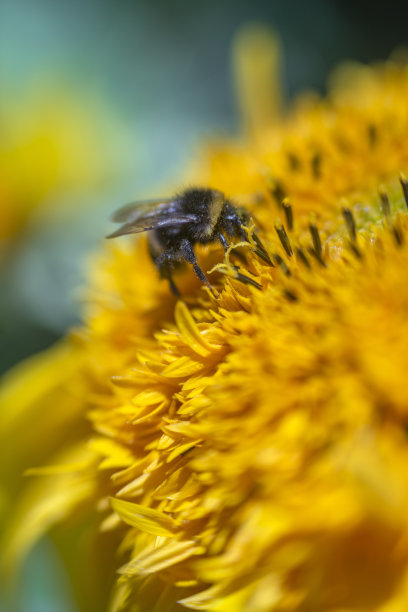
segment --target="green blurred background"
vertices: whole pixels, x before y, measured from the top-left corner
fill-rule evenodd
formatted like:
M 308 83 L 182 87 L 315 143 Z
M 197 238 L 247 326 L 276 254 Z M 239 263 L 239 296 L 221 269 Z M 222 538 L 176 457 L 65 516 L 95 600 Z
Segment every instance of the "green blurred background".
M 0 0 L 0 372 L 4 372 L 20 360 L 49 346 L 80 318 L 80 288 L 85 283 L 85 257 L 96 249 L 109 229 L 109 212 L 129 200 L 163 194 L 163 190 L 183 179 L 183 169 L 190 164 L 205 137 L 238 132 L 239 122 L 230 67 L 230 45 L 237 30 L 248 22 L 258 21 L 274 28 L 281 37 L 284 51 L 284 84 L 287 101 L 299 90 L 313 88 L 323 92 L 329 72 L 343 60 L 373 61 L 387 58 L 394 49 L 406 45 L 408 5 L 390 2 L 383 6 L 360 0 L 352 2 L 313 0 L 307 2 L 252 0 L 208 0 L 204 2 L 153 0 Z M 75 599 L 50 541 L 42 541 L 33 552 L 24 569 L 20 599 L 20 612 L 76 612 Z

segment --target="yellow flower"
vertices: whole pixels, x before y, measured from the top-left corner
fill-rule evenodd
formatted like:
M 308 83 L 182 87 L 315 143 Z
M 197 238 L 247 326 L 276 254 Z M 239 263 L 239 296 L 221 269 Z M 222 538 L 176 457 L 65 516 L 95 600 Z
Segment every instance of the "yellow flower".
M 171 297 L 166 281 L 159 281 L 143 241 L 117 242 L 95 262 L 84 325 L 52 353 L 8 378 L 1 396 L 8 409 L 1 430 L 13 443 L 21 438 L 26 449 L 19 468 L 39 465 L 15 502 L 5 500 L 5 513 L 12 514 L 4 544 L 6 566 L 15 565 L 43 530 L 80 512 L 90 515 L 108 561 L 95 585 L 87 571 L 103 565 L 81 551 L 73 556 L 92 592 L 83 608 L 101 610 L 107 584 L 119 573 L 111 604 L 111 610 L 158 612 L 192 609 L 222 612 L 357 611 L 404 612 L 408 603 L 408 449 L 407 440 L 408 404 L 405 378 L 408 367 L 408 182 L 400 173 L 408 170 L 408 67 L 390 62 L 373 68 L 349 68 L 341 73 L 327 100 L 301 99 L 286 118 L 254 130 L 242 142 L 211 146 L 202 161 L 200 180 L 248 202 L 274 267 L 258 259 L 248 245 L 239 249 L 248 258 L 244 266 L 231 249 L 224 260 L 219 247 L 200 248 L 200 262 L 221 294 L 214 298 L 187 269 L 177 277 L 184 299 Z M 262 289 L 238 282 L 234 265 L 238 264 Z M 50 419 L 55 423 L 52 443 L 48 427 Z M 29 438 L 32 425 L 37 445 Z

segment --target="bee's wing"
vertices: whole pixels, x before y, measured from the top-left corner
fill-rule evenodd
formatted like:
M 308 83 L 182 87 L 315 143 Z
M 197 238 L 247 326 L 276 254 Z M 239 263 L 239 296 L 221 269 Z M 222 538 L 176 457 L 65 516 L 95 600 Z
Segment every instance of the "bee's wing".
M 128 203 L 130 204 L 125 205 L 118 209 L 112 214 L 111 219 L 112 222 L 123 223 L 128 223 L 141 217 L 151 212 L 152 213 L 170 205 L 173 201 L 176 204 L 179 200 L 172 198 L 161 198 L 163 199 L 145 200 Z
M 106 237 L 111 238 L 132 233 L 138 233 L 151 230 L 162 227 L 175 226 L 186 223 L 193 223 L 198 220 L 196 215 L 186 213 L 182 211 L 180 204 L 180 199 L 167 199 L 147 201 L 131 203 L 121 208 L 113 214 L 111 221 L 124 223 L 115 231 Z

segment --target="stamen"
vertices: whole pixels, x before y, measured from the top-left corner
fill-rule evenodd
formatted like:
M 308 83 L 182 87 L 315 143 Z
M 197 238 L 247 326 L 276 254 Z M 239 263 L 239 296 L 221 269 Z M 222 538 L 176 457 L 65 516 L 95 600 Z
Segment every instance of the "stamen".
M 384 187 L 382 186 L 381 186 L 378 191 L 380 197 L 382 210 L 385 217 L 387 221 L 389 221 L 391 217 L 391 210 L 389 198 L 387 193 Z
M 283 247 L 286 253 L 289 257 L 293 255 L 293 252 L 289 238 L 282 224 L 278 223 L 276 224 L 275 225 L 275 230 L 277 233 Z
M 356 227 L 354 217 L 352 212 L 350 208 L 346 207 L 342 207 L 342 212 L 350 238 L 353 243 L 355 243 L 357 238 L 356 233 Z
M 292 302 L 294 302 L 298 301 L 298 297 L 291 291 L 287 289 L 284 289 L 284 296 Z
M 271 194 L 275 199 L 279 207 L 286 196 L 286 194 L 283 187 L 281 182 L 277 179 L 273 179 L 271 178 L 269 182 L 269 190 Z
M 244 253 L 240 252 L 238 249 L 234 249 L 230 251 L 230 256 L 233 256 L 240 260 L 244 265 L 247 265 L 248 263 L 247 259 Z
M 287 154 L 290 168 L 293 171 L 298 171 L 300 168 L 301 164 L 299 159 L 297 155 L 292 152 L 288 152 Z
M 310 263 L 308 259 L 305 254 L 301 248 L 297 247 L 296 250 L 296 255 L 305 266 L 310 269 L 311 267 Z
M 279 254 L 275 254 L 274 253 L 273 258 L 276 263 L 280 268 L 283 273 L 287 276 L 291 276 L 291 273 L 288 267 L 282 258 Z
M 401 185 L 404 197 L 405 202 L 408 209 L 408 180 L 406 177 L 403 173 L 401 173 L 399 178 Z
M 220 263 L 215 265 L 212 269 L 208 271 L 208 275 L 216 271 L 228 277 L 232 278 L 241 282 L 245 284 L 251 285 L 258 289 L 262 289 L 262 285 L 261 285 L 254 280 L 248 276 L 240 272 L 239 266 L 233 265 L 229 261 L 226 263 Z
M 315 153 L 312 158 L 311 163 L 312 172 L 315 179 L 319 179 L 321 176 L 321 171 L 322 155 L 319 153 Z
M 269 256 L 262 251 L 261 251 L 257 249 L 253 249 L 253 252 L 263 261 L 272 267 L 274 267 L 274 265 L 272 261 L 270 260 Z
M 369 124 L 367 128 L 367 134 L 370 146 L 373 147 L 377 144 L 378 138 L 378 131 L 377 127 L 373 124 Z
M 349 246 L 352 252 L 357 259 L 362 259 L 362 255 L 357 245 L 357 234 L 355 220 L 351 209 L 344 205 L 342 208 L 343 219 L 344 218 L 349 235 L 350 239 Z
M 251 278 L 237 271 L 236 272 L 235 279 L 245 284 L 251 285 L 252 286 L 258 289 L 262 289 L 262 286 Z
M 394 224 L 392 228 L 393 234 L 397 245 L 400 246 L 403 244 L 403 235 L 400 229 Z
M 251 237 L 252 237 L 253 242 L 256 244 L 257 248 L 252 251 L 266 263 L 271 266 L 274 267 L 274 265 L 269 256 L 263 244 L 257 235 L 258 234 L 252 233 Z
M 325 261 L 323 260 L 322 255 L 317 253 L 314 249 L 313 247 L 309 247 L 308 251 L 318 262 L 318 263 L 324 267 L 327 267 L 327 265 Z
M 383 213 L 386 220 L 392 232 L 397 245 L 401 247 L 403 240 L 402 235 L 399 229 L 394 224 L 392 219 L 390 202 L 389 197 L 384 187 L 380 187 L 379 192 Z M 402 177 L 400 175 L 400 180 L 404 191 L 404 185 Z M 404 196 L 405 198 L 405 191 Z
M 309 247 L 309 253 L 324 267 L 326 267 L 326 263 L 323 259 L 322 247 L 319 232 L 316 224 L 313 222 L 309 224 L 309 229 L 312 237 L 313 247 Z
M 292 231 L 293 229 L 293 211 L 289 198 L 285 197 L 282 203 L 282 205 L 286 220 L 286 224 L 288 231 Z
M 357 246 L 357 244 L 352 242 L 350 242 L 349 245 L 350 249 L 357 259 L 362 259 L 363 257 L 361 252 Z
M 319 259 L 322 259 L 322 243 L 320 239 L 319 231 L 317 227 L 316 223 L 310 223 L 309 226 L 310 233 L 312 237 L 313 247 L 314 251 L 316 255 Z

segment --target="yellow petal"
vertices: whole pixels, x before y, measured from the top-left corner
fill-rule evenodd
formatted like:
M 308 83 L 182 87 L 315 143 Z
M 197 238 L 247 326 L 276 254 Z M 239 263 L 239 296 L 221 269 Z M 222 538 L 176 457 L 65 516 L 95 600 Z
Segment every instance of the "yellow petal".
M 158 536 L 169 537 L 173 536 L 177 525 L 175 521 L 165 514 L 161 512 L 148 507 L 115 498 L 111 498 L 111 503 L 113 508 L 124 522 L 143 531 L 152 535 Z
M 131 576 L 132 575 L 147 574 L 162 570 L 178 563 L 195 555 L 201 554 L 206 550 L 202 547 L 198 546 L 195 541 L 168 541 L 158 548 L 154 548 L 132 560 L 121 569 L 121 573 Z
M 195 352 L 204 357 L 208 355 L 219 347 L 213 346 L 205 340 L 203 333 L 201 333 L 189 310 L 183 301 L 178 301 L 175 310 L 175 322 L 183 338 L 190 347 Z

